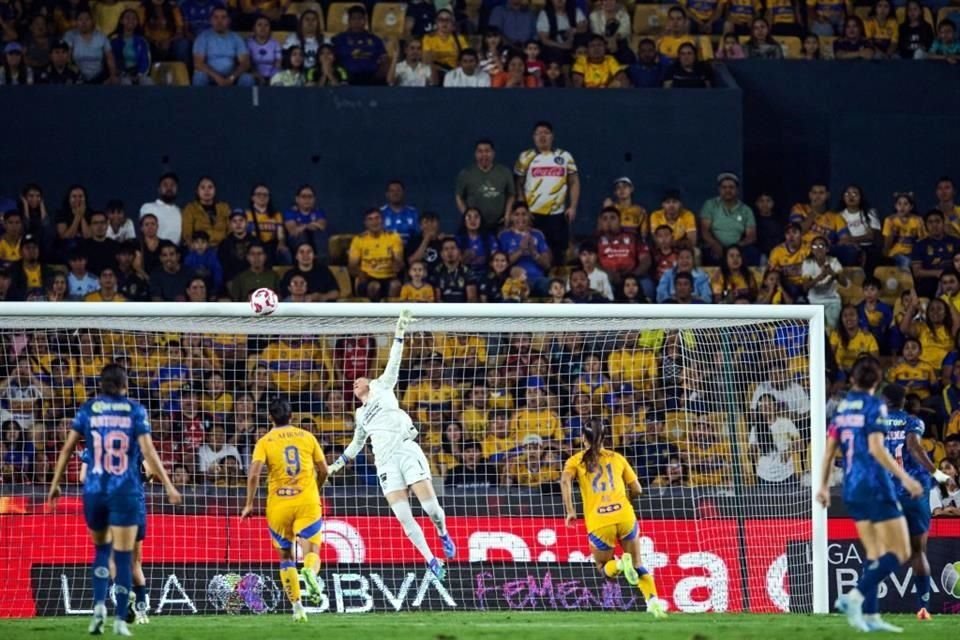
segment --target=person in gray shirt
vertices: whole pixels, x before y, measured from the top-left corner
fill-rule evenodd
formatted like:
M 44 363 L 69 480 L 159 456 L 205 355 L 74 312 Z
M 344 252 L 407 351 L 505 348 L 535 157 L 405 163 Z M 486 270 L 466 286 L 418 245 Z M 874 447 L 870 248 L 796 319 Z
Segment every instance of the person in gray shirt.
M 118 75 L 116 65 L 108 39 L 103 33 L 96 29 L 90 9 L 81 9 L 76 15 L 76 28 L 67 32 L 64 36 L 64 40 L 69 44 L 73 60 L 83 78 L 86 83 L 98 84 L 107 83 L 112 84 L 118 82 Z
M 475 164 L 462 170 L 457 177 L 455 195 L 457 206 L 462 215 L 470 207 L 476 207 L 481 213 L 485 230 L 495 233 L 501 225 L 512 206 L 515 199 L 515 186 L 512 173 L 507 167 L 495 163 L 495 145 L 490 139 L 480 139 L 475 145 Z

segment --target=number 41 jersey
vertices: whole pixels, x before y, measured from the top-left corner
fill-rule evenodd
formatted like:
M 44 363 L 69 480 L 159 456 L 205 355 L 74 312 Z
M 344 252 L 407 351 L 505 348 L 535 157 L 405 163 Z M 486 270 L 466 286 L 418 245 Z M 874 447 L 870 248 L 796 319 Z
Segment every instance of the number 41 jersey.
M 72 429 L 83 435 L 88 452 L 88 468 L 84 488 L 86 494 L 121 495 L 142 495 L 141 466 L 142 456 L 138 441 L 139 436 L 150 433 L 150 426 L 146 411 L 140 404 L 126 397 L 103 395 L 88 401 L 79 409 L 74 419 Z
M 323 452 L 315 436 L 309 432 L 294 426 L 275 427 L 256 442 L 251 460 L 265 463 L 268 470 L 268 505 L 281 502 L 286 505 L 303 504 L 318 504 L 320 500 L 316 479 L 316 468 L 323 459 Z
M 887 416 L 886 406 L 881 400 L 863 391 L 850 391 L 840 404 L 829 430 L 829 436 L 839 441 L 843 456 L 844 472 L 843 495 L 844 502 L 862 504 L 883 500 L 895 501 L 896 497 L 891 476 L 869 452 L 869 436 L 873 433 L 886 434 L 885 420 Z

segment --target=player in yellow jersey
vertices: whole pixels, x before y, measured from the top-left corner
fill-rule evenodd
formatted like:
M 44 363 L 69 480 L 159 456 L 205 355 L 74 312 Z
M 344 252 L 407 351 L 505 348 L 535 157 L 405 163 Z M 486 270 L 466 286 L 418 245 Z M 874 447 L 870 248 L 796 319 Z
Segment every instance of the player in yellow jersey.
M 639 495 L 642 490 L 635 472 L 623 456 L 602 447 L 606 436 L 606 429 L 602 421 L 593 418 L 582 428 L 582 438 L 585 450 L 570 457 L 565 464 L 560 483 L 566 512 L 566 522 L 569 527 L 577 517 L 573 502 L 573 480 L 578 481 L 584 508 L 584 517 L 590 548 L 598 569 L 609 579 L 614 579 L 622 573 L 629 583 L 638 587 L 646 602 L 648 611 L 658 618 L 666 617 L 667 604 L 658 597 L 654 578 L 640 563 L 639 528 L 630 497 Z M 614 552 L 618 539 L 623 550 L 621 558 L 615 558 Z
M 241 520 L 249 517 L 253 510 L 253 503 L 260 481 L 261 472 L 265 466 L 268 473 L 268 490 L 266 518 L 270 536 L 281 557 L 280 570 L 281 582 L 293 606 L 293 617 L 296 622 L 306 621 L 306 615 L 300 596 L 300 576 L 306 582 L 309 597 L 316 600 L 322 596 L 322 588 L 317 578 L 320 563 L 319 550 L 322 539 L 322 510 L 319 488 L 326 481 L 328 470 L 322 450 L 314 435 L 307 431 L 290 425 L 291 407 L 286 399 L 277 396 L 269 404 L 269 414 L 274 428 L 257 441 L 251 461 L 247 484 L 246 502 L 241 514 Z M 295 538 L 300 538 L 300 545 L 304 553 L 304 567 L 298 578 L 294 549 Z

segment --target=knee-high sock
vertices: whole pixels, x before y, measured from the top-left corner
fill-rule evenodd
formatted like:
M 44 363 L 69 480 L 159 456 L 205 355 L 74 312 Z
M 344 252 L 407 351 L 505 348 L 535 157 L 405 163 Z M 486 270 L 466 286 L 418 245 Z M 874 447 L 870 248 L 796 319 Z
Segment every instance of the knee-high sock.
M 118 618 L 124 619 L 127 614 L 130 593 L 132 588 L 132 551 L 115 551 L 113 552 L 116 569 L 115 590 L 116 606 L 116 614 Z
M 280 573 L 281 583 L 291 603 L 298 603 L 301 598 L 301 593 L 299 577 L 296 567 L 296 562 L 291 560 L 285 560 L 280 562 Z
M 619 561 L 615 559 L 611 559 L 605 563 L 603 568 L 605 576 L 612 579 L 620 575 L 621 571 Z
M 133 585 L 133 591 L 135 595 L 135 602 L 138 609 L 145 608 L 146 604 L 147 589 L 146 585 Z
M 426 542 L 422 529 L 414 519 L 412 513 L 409 503 L 405 501 L 401 501 L 390 505 L 396 517 L 402 525 L 404 532 L 428 563 L 435 558 Z
M 436 527 L 439 534 L 442 536 L 447 534 L 445 519 L 445 513 L 436 498 L 421 502 L 421 506 Z
M 94 601 L 95 604 L 101 604 L 105 603 L 106 598 L 109 587 L 110 577 L 109 562 L 112 549 L 110 542 L 105 544 L 95 545 L 95 555 L 92 566 Z
M 869 562 L 865 565 L 863 573 L 858 583 L 857 588 L 864 597 L 863 610 L 864 614 L 873 614 L 878 612 L 878 605 L 877 590 L 879 585 L 892 571 L 896 570 L 900 563 L 894 553 L 889 552 L 876 560 Z
M 654 598 L 658 596 L 658 592 L 654 578 L 643 566 L 637 566 L 635 568 L 639 576 L 638 588 L 643 595 L 645 601 L 649 602 L 651 598 Z
M 916 591 L 917 603 L 917 609 L 927 608 L 929 604 L 931 584 L 931 577 L 928 575 L 920 575 L 914 574 L 913 579 L 913 584 Z

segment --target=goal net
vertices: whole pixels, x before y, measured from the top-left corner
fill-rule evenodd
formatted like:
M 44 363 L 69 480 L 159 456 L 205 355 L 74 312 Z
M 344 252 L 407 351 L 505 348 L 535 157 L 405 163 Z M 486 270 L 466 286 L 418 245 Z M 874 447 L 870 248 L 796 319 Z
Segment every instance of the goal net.
M 644 566 L 654 574 L 661 596 L 675 612 L 826 612 L 826 517 L 812 506 L 811 473 L 815 477 L 824 439 L 822 313 L 818 307 L 497 305 L 417 305 L 407 339 L 396 396 L 414 420 L 457 551 L 443 583 L 435 581 L 385 503 L 369 448 L 324 487 L 323 597 L 313 610 L 351 613 L 418 609 L 537 610 L 594 609 L 644 610 L 642 597 L 624 581 L 605 581 L 595 568 L 582 518 L 567 528 L 558 483 L 565 459 L 580 449 L 580 427 L 591 417 L 606 421 L 614 448 L 631 462 L 645 491 L 636 501 Z M 152 614 L 259 613 L 290 610 L 280 587 L 277 558 L 263 517 L 265 477 L 253 520 L 239 520 L 252 444 L 269 429 L 266 401 L 278 393 L 292 401 L 293 423 L 315 433 L 331 463 L 351 440 L 355 402 L 349 389 L 356 376 L 378 377 L 386 361 L 399 304 L 282 305 L 273 317 L 252 318 L 246 305 L 39 303 L 0 309 L 3 492 L 0 498 L 0 616 L 86 614 L 92 608 L 91 547 L 83 518 L 78 454 L 71 460 L 58 509 L 45 511 L 44 496 L 58 452 L 80 403 L 96 395 L 99 371 L 111 361 L 129 371 L 131 396 L 148 407 L 157 451 L 185 499 L 179 507 L 167 505 L 161 486 L 147 485 L 147 523 L 143 554 Z M 436 531 L 412 497 L 411 503 L 434 553 L 443 557 Z

